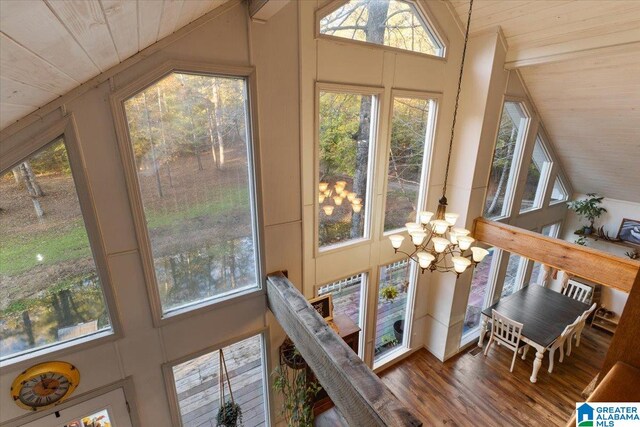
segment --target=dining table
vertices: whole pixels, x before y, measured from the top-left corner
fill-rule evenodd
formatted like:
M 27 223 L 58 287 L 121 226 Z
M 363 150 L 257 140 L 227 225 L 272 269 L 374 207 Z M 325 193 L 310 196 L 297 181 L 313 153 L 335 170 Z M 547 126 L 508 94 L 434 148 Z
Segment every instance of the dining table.
M 530 285 L 506 297 L 501 298 L 498 302 L 482 311 L 482 323 L 478 345 L 482 347 L 488 324 L 492 317 L 492 313 L 494 309 L 504 316 L 523 324 L 521 335 L 521 340 L 537 350 L 536 351 L 530 382 L 536 383 L 538 373 L 547 349 L 562 333 L 566 326 L 572 323 L 589 308 L 589 305 L 573 299 L 553 290 L 537 285 Z

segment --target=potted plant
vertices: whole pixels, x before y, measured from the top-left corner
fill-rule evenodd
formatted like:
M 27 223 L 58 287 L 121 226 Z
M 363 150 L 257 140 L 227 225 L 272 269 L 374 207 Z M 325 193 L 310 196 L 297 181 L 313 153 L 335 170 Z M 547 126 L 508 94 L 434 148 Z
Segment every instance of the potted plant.
M 404 331 L 404 319 L 396 320 L 393 324 L 393 329 L 395 338 L 397 342 L 401 342 L 403 341 Z
M 281 411 L 287 426 L 312 427 L 314 418 L 313 409 L 313 400 L 320 388 L 316 380 L 308 381 L 307 376 L 309 372 L 307 369 L 294 369 L 290 368 L 286 365 L 281 364 L 272 372 L 274 389 L 282 395 L 283 399 L 281 409 Z
M 239 404 L 235 403 L 224 356 L 223 350 L 219 349 L 219 364 L 220 370 L 219 385 L 220 407 L 217 416 L 217 426 L 224 427 L 235 427 L 243 425 L 242 418 L 242 411 Z M 225 394 L 225 382 L 228 387 L 229 393 L 229 400 L 226 399 Z
M 607 211 L 604 207 L 600 206 L 604 197 L 599 197 L 594 193 L 588 193 L 586 199 L 572 201 L 568 203 L 568 207 L 575 212 L 580 217 L 586 219 L 589 223 L 589 225 L 585 226 L 580 230 L 576 231 L 577 234 L 589 235 L 593 233 L 595 220 Z
M 395 299 L 398 295 L 398 290 L 395 286 L 390 284 L 384 287 L 380 290 L 380 296 L 387 302 L 391 302 L 395 300 Z

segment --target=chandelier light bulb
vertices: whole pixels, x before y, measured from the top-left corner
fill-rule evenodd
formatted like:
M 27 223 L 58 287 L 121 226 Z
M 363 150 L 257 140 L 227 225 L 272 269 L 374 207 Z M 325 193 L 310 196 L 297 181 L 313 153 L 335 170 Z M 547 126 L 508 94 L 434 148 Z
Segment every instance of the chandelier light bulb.
M 333 212 L 334 208 L 333 206 L 327 205 L 322 207 L 324 212 L 327 216 L 331 216 Z
M 433 212 L 427 211 L 421 211 L 419 215 L 420 222 L 425 225 L 429 223 L 434 214 Z
M 426 233 L 425 233 L 421 231 L 414 231 L 410 233 L 414 245 L 417 246 L 421 245 L 424 240 L 426 237 Z
M 319 188 L 320 192 L 324 192 L 327 191 L 329 184 L 330 183 L 324 182 L 320 182 L 319 184 Z
M 445 221 L 451 226 L 455 225 L 456 222 L 459 217 L 459 214 L 455 213 L 445 213 Z
M 459 256 L 455 256 L 451 258 L 454 266 L 454 270 L 458 273 L 463 273 L 471 263 L 472 262 L 468 259 L 464 257 Z
M 360 205 L 362 204 L 362 198 L 354 198 L 352 202 L 353 204 Z
M 466 236 L 470 234 L 470 231 L 466 229 L 458 227 L 454 228 L 452 230 L 458 237 L 459 238 L 461 236 Z
M 442 235 L 447 231 L 449 227 L 449 223 L 447 221 L 443 220 L 433 220 L 435 221 L 431 221 L 432 228 L 435 233 L 441 235 Z
M 343 199 L 338 195 L 337 195 L 333 197 L 334 203 L 337 205 L 335 206 L 340 206 L 342 203 Z
M 458 236 L 460 237 L 457 237 L 459 248 L 464 251 L 470 248 L 472 243 L 476 240 L 475 239 L 469 236 Z
M 416 254 L 418 258 L 419 264 L 421 268 L 425 269 L 429 267 L 435 258 L 432 254 L 422 251 L 424 252 L 419 252 Z
M 357 195 L 355 192 L 349 192 L 347 195 L 347 200 L 348 198 L 349 202 L 353 202 L 355 199 Z
M 389 238 L 391 242 L 393 248 L 396 249 L 400 248 L 405 237 L 401 235 L 390 235 Z
M 452 244 L 456 245 L 458 244 L 457 235 L 455 231 L 454 230 L 456 229 L 453 229 L 449 231 L 449 238 Z
M 479 247 L 472 247 L 471 249 L 473 256 L 473 261 L 477 263 L 482 262 L 485 257 L 489 254 L 489 251 L 483 248 Z
M 325 195 L 324 194 L 320 194 L 318 197 L 318 200 L 320 204 L 324 202 L 325 198 Z
M 434 248 L 437 253 L 441 253 L 444 252 L 449 245 L 450 244 L 449 240 L 446 239 L 441 237 L 435 237 L 432 239 L 433 245 L 434 243 Z
M 337 181 L 334 187 L 337 193 L 342 193 L 344 190 L 346 186 L 346 182 L 344 181 Z
M 418 223 L 413 222 L 409 222 L 405 224 L 405 226 L 409 233 L 416 231 L 422 232 L 423 230 L 422 226 Z
M 362 205 L 360 205 L 352 204 L 352 208 L 355 213 L 359 213 L 361 211 L 362 207 Z

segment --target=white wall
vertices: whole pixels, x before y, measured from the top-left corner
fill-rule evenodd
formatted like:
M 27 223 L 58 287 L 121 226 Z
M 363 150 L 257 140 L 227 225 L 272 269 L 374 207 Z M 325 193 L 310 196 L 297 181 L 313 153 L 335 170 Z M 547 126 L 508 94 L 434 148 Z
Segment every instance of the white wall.
M 113 316 L 118 316 L 122 325 L 121 338 L 49 355 L 44 360 L 66 360 L 77 366 L 82 376 L 75 397 L 131 376 L 135 392 L 127 397 L 137 402 L 138 416 L 144 426 L 171 426 L 169 404 L 162 371 L 162 364 L 265 328 L 268 337 L 272 336 L 271 356 L 274 361 L 282 333 L 272 320 L 267 319 L 266 301 L 263 293 L 222 307 L 213 306 L 193 316 L 176 320 L 157 328 L 153 326 L 134 229 L 121 158 L 119 154 L 110 102 L 110 94 L 170 59 L 225 65 L 255 66 L 259 87 L 257 109 L 262 175 L 266 272 L 287 268 L 291 281 L 301 284 L 301 233 L 298 97 L 297 2 L 292 2 L 266 24 L 249 23 L 244 3 L 236 2 L 235 6 L 221 16 L 207 22 L 163 49 L 150 55 L 141 53 L 144 59 L 114 76 L 113 81 L 102 83 L 65 103 L 65 112 L 75 116 L 79 140 L 107 257 L 108 268 L 115 294 L 115 307 L 110 307 Z M 23 420 L 28 414 L 12 402 L 8 390 L 15 376 L 36 361 L 32 360 L 0 368 L 0 423 Z M 57 110 L 5 139 L 1 143 L 11 145 L 46 129 L 47 124 L 61 117 L 61 111 Z
M 604 226 L 604 228 L 610 237 L 616 237 L 621 223 L 624 218 L 640 220 L 640 204 L 616 199 L 606 198 L 603 201 L 602 206 L 606 208 L 607 212 L 595 222 L 596 227 Z M 607 287 L 602 287 L 602 293 L 601 304 L 613 311 L 619 316 L 622 312 L 628 296 L 627 293 Z M 632 248 L 600 240 L 587 239 L 586 246 L 626 258 L 625 252 L 632 252 Z M 579 217 L 572 211 L 568 211 L 567 214 L 565 224 L 561 238 L 567 241 L 574 242 L 577 238 L 574 232 L 582 227 L 582 225 L 586 225 L 586 221 L 580 221 Z M 571 200 L 578 200 L 588 197 L 584 194 L 576 193 Z

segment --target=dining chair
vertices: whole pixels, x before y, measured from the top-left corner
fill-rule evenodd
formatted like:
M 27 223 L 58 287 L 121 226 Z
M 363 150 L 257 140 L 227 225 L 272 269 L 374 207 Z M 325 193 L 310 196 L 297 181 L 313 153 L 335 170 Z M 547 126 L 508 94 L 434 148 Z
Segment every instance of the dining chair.
M 509 372 L 512 372 L 514 367 L 516 356 L 521 345 L 521 336 L 523 325 L 507 317 L 502 315 L 494 309 L 492 310 L 491 333 L 490 339 L 484 352 L 485 357 L 487 355 L 490 348 L 494 341 L 498 343 L 498 345 L 503 345 L 508 349 L 513 350 L 514 354 Z
M 597 306 L 597 303 L 593 303 L 591 307 L 588 309 L 580 316 L 580 320 L 574 332 L 574 335 L 576 339 L 576 347 L 579 347 L 580 343 L 581 334 L 586 324 L 586 322 L 589 317 L 595 310 Z M 570 339 L 568 347 L 567 355 L 570 355 L 571 351 L 571 341 Z
M 583 315 L 577 317 L 575 321 L 571 324 L 566 326 L 561 335 L 552 343 L 547 347 L 549 354 L 549 365 L 548 372 L 552 373 L 554 366 L 555 351 L 560 348 L 560 353 L 559 360 L 562 364 L 564 357 L 564 343 L 572 337 L 579 322 Z M 522 359 L 525 360 L 527 353 L 529 349 L 529 344 L 523 350 L 522 355 Z
M 591 303 L 592 292 L 592 288 L 589 286 L 573 280 L 569 280 L 566 286 L 563 289 L 561 293 L 571 298 L 587 304 Z

